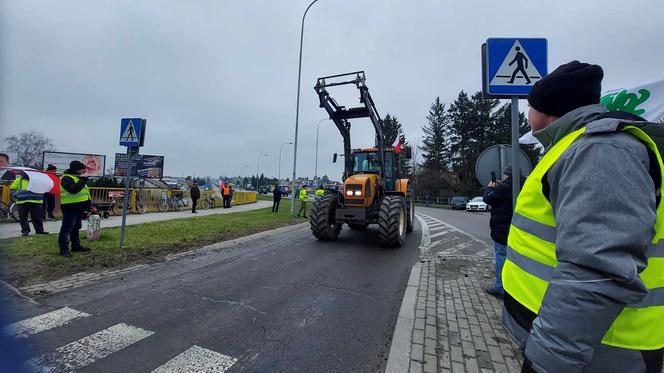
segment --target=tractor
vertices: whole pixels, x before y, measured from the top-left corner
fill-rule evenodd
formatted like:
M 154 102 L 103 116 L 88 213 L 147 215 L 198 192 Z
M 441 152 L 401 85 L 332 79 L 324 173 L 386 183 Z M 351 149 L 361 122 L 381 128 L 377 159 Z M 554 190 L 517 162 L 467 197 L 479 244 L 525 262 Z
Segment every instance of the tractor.
M 310 225 L 314 236 L 323 241 L 337 241 L 344 223 L 354 230 L 365 230 L 369 224 L 378 224 L 378 240 L 385 246 L 399 247 L 404 244 L 407 233 L 412 232 L 414 221 L 414 205 L 412 185 L 407 178 L 399 178 L 399 158 L 411 159 L 411 148 L 385 144 L 385 128 L 369 92 L 364 71 L 349 73 L 318 78 L 315 90 L 319 97 L 320 107 L 325 109 L 341 134 L 344 147 L 344 160 L 343 187 L 338 189 L 326 189 L 324 194 L 315 200 L 310 217 Z M 375 130 L 375 145 L 371 147 L 351 150 L 350 119 L 369 118 Z M 330 95 L 327 88 L 343 85 L 355 85 L 360 93 L 359 99 L 361 106 L 348 108 L 339 105 Z M 334 153 L 333 162 L 337 161 L 338 154 Z

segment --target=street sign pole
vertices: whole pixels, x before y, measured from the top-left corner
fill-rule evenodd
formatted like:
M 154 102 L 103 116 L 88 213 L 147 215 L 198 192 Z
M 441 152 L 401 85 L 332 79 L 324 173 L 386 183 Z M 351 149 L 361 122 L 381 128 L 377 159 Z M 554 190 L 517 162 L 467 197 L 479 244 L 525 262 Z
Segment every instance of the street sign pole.
M 126 218 L 128 207 L 129 197 L 129 193 L 131 182 L 132 166 L 132 162 L 134 153 L 138 154 L 138 147 L 127 147 L 127 153 L 128 157 L 127 172 L 125 179 L 125 185 L 123 202 L 122 219 L 120 235 L 120 247 L 123 248 L 125 247 L 124 242 L 125 236 Z
M 512 155 L 512 183 L 513 203 L 513 207 L 516 207 L 516 203 L 520 190 L 521 185 L 520 184 L 519 147 L 519 119 L 518 96 L 513 96 L 511 99 L 511 119 Z
M 521 186 L 521 169 L 519 163 L 519 118 L 518 99 L 526 97 L 536 82 L 547 75 L 547 40 L 543 38 L 490 38 L 481 46 L 483 98 L 511 98 L 511 142 L 513 190 L 513 206 L 516 207 L 516 202 Z
M 131 182 L 132 170 L 132 163 L 134 156 L 139 155 L 139 148 L 144 145 L 145 132 L 146 124 L 146 120 L 141 118 L 122 118 L 120 128 L 120 137 L 119 146 L 127 146 L 128 163 L 126 168 L 125 185 L 123 202 L 122 221 L 120 235 L 120 247 L 125 248 L 125 238 L 126 218 L 129 201 L 129 194 Z

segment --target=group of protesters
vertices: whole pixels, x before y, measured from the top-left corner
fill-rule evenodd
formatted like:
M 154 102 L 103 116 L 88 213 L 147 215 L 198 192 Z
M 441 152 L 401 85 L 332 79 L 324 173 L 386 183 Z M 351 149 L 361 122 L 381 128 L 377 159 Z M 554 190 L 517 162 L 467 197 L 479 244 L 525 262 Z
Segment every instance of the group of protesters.
M 15 169 L 7 171 L 10 161 L 8 154 L 0 153 L 0 169 L 4 170 L 3 179 L 8 181 L 13 177 L 10 187 L 14 197 L 18 211 L 22 237 L 29 236 L 31 231 L 29 223 L 31 219 L 36 235 L 45 235 L 50 234 L 44 228 L 43 221 L 48 218 L 54 220 L 54 215 L 57 184 L 59 184 L 60 200 L 60 207 L 63 217 L 58 239 L 59 254 L 64 257 L 71 257 L 71 252 L 90 252 L 89 248 L 81 246 L 79 234 L 84 216 L 91 206 L 91 199 L 88 185 L 90 181 L 87 177 L 82 176 L 86 171 L 86 167 L 81 161 L 72 161 L 68 169 L 63 174 L 58 183 L 53 182 L 52 187 L 48 192 L 40 193 L 29 188 L 30 178 L 29 174 L 40 175 L 29 169 Z M 55 166 L 48 164 L 46 174 L 51 180 L 57 179 Z

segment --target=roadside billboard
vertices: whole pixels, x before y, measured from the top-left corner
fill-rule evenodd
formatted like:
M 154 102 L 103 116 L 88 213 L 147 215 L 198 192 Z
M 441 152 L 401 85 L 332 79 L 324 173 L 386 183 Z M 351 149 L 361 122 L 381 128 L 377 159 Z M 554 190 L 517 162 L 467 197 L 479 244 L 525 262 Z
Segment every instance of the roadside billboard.
M 86 172 L 82 175 L 92 177 L 100 177 L 104 176 L 105 172 L 106 156 L 94 154 L 72 153 L 49 151 L 45 151 L 43 154 L 43 169 L 45 170 L 49 164 L 51 164 L 57 167 L 56 173 L 60 174 L 69 168 L 70 163 L 75 160 L 82 162 L 86 167 Z
M 132 177 L 150 178 L 159 179 L 163 177 L 164 156 L 152 155 L 139 155 L 132 157 Z M 115 159 L 114 176 L 126 176 L 127 172 L 128 155 L 123 153 L 115 153 Z

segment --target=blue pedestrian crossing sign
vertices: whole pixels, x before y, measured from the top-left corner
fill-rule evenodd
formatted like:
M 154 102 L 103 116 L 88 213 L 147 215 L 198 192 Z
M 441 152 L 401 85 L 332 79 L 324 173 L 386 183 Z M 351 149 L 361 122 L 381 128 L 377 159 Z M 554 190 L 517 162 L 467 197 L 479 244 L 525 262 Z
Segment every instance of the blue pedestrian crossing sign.
M 492 96 L 504 96 L 508 97 L 521 96 L 527 96 L 533 85 L 547 75 L 547 40 L 543 38 L 489 38 L 486 43 L 484 85 L 488 94 Z
M 145 119 L 139 118 L 121 118 L 120 138 L 119 142 L 120 146 L 134 147 L 138 147 L 143 146 L 145 133 Z

